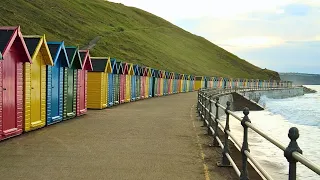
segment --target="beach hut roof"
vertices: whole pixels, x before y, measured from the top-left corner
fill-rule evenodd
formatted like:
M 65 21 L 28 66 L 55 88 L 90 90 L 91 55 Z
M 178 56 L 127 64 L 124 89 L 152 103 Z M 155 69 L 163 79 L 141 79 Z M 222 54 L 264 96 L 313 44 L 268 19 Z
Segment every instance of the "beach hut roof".
M 130 75 L 134 75 L 135 74 L 134 70 L 133 65 L 132 63 L 128 63 L 128 74 Z
M 79 50 L 79 52 L 82 62 L 82 70 L 90 70 L 92 71 L 93 69 L 90 57 L 89 50 Z
M 24 36 L 24 40 L 28 49 L 29 54 L 31 55 L 33 61 L 37 56 L 41 51 L 41 53 L 44 58 L 44 61 L 46 65 L 51 65 L 55 64 L 53 62 L 52 56 L 50 52 L 44 35 L 42 36 L 35 35 L 31 36 Z
M 16 27 L 0 27 L 0 52 L 2 56 L 3 57 L 4 57 L 14 43 L 18 43 L 18 46 L 23 47 L 21 48 L 25 51 L 20 52 L 27 58 L 22 58 L 24 62 L 32 62 L 32 60 L 26 45 L 21 32 L 20 30 L 20 26 Z
M 110 61 L 112 69 L 112 73 L 115 74 L 119 73 L 118 72 L 117 61 L 115 58 L 111 58 Z
M 78 51 L 78 47 L 74 46 L 65 46 L 66 52 L 67 55 L 69 60 L 70 66 L 70 68 L 81 69 L 82 69 L 82 61 Z
M 70 67 L 70 65 L 68 57 L 65 48 L 63 40 L 62 42 L 49 42 L 47 43 L 49 48 L 49 50 L 53 59 L 53 64 L 54 64 L 58 61 L 56 60 L 61 60 L 61 63 L 62 67 Z
M 128 68 L 128 63 L 124 62 L 122 63 L 123 71 L 122 73 L 124 74 L 128 74 L 129 69 Z
M 109 58 L 107 57 L 91 57 L 91 60 L 93 68 L 92 72 L 107 72 L 108 62 Z
M 139 67 L 138 69 L 139 65 L 133 65 L 134 75 L 139 75 Z
M 121 61 L 117 61 L 116 64 L 117 69 L 117 73 L 115 74 L 123 74 L 123 69 L 122 62 Z

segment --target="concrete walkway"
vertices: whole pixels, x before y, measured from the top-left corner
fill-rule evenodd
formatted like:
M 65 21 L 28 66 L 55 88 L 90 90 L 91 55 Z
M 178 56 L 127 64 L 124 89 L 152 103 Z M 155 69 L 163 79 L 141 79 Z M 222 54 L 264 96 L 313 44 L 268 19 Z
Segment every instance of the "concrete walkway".
M 105 179 L 160 179 L 171 179 L 194 180 L 209 179 L 199 143 L 198 135 L 196 131 L 201 123 L 195 125 L 194 116 L 196 111 L 192 108 L 196 103 L 196 93 L 187 93 L 158 98 L 154 98 L 121 105 L 110 109 L 100 110 L 91 110 L 84 116 L 25 134 L 5 141 L 0 142 L 0 180 L 21 179 L 43 180 L 50 179 L 58 180 L 67 179 L 87 180 L 92 179 L 100 180 Z

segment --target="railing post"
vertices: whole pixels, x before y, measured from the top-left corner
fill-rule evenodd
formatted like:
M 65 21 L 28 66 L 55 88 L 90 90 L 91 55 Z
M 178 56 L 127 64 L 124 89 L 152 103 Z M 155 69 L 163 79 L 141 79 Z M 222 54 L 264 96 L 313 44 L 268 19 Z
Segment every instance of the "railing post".
M 212 115 L 211 117 L 212 109 L 212 105 L 211 98 L 209 98 L 209 111 L 208 120 L 209 124 L 207 128 L 208 128 L 207 132 L 208 130 L 208 135 L 212 135 L 212 130 L 211 132 L 210 127 L 212 127 Z
M 199 112 L 200 108 L 199 110 L 200 106 L 200 88 L 198 91 L 197 107 L 198 114 L 200 117 L 200 110 Z
M 244 116 L 241 122 L 241 124 L 243 127 L 244 128 L 243 141 L 241 152 L 242 156 L 242 168 L 240 178 L 240 180 L 249 180 L 248 173 L 247 164 L 248 160 L 247 159 L 247 155 L 245 154 L 245 150 L 246 151 L 250 152 L 248 144 L 248 125 L 247 127 L 246 122 L 251 122 L 248 116 L 249 114 L 249 110 L 246 106 L 243 111 Z
M 226 155 L 228 152 L 229 154 L 229 136 L 227 132 L 228 131 L 230 131 L 229 124 L 229 115 L 230 105 L 231 105 L 230 101 L 227 101 L 227 106 L 225 111 L 226 117 L 226 123 L 224 131 L 224 148 L 222 154 L 222 161 L 217 163 L 218 166 L 221 167 L 231 167 L 230 162 Z
M 297 141 L 296 141 L 299 137 L 299 130 L 295 127 L 291 127 L 289 130 L 288 136 L 290 139 L 291 140 L 287 148 L 285 149 L 284 154 L 284 155 L 289 163 L 289 180 L 296 180 L 296 166 L 297 160 L 292 156 L 293 152 L 298 152 L 302 154 L 302 151 L 298 145 Z
M 216 147 L 220 146 L 219 145 L 219 144 L 216 138 L 218 137 L 218 127 L 219 111 L 219 105 L 218 107 L 219 101 L 219 97 L 216 97 L 215 108 L 216 106 L 216 113 L 215 117 L 214 130 L 213 138 L 213 142 L 211 146 Z
M 201 108 L 202 106 L 201 114 L 201 118 L 203 122 L 203 125 L 201 126 L 205 127 L 207 125 L 205 119 L 205 115 L 204 117 L 205 113 L 204 115 L 205 109 L 205 94 L 206 93 L 202 92 L 202 104 Z

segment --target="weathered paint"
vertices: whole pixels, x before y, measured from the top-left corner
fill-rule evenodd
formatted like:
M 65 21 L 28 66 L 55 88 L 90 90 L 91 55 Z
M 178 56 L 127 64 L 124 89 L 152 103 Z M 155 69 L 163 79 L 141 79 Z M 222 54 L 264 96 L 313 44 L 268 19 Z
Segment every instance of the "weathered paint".
M 8 138 L 21 134 L 23 130 L 23 111 L 24 107 L 23 100 L 23 95 L 24 91 L 23 84 L 23 63 L 31 63 L 31 58 L 20 30 L 20 27 L 0 27 L 0 41 L 2 42 L 2 46 L 0 46 L 0 52 L 2 55 L 3 60 L 0 61 L 0 128 L 0 140 Z
M 93 69 L 89 52 L 89 50 L 79 50 L 79 52 L 82 62 L 82 69 L 78 69 L 78 79 L 77 95 L 77 116 L 80 116 L 86 113 L 87 111 L 87 76 L 88 70 L 92 70 Z
M 25 89 L 24 98 L 25 98 L 24 103 L 24 131 L 28 131 L 40 128 L 46 125 L 46 104 L 47 100 L 46 95 L 46 84 L 47 80 L 46 69 L 46 65 L 53 65 L 53 60 L 46 42 L 45 36 L 25 36 L 24 38 L 29 51 L 30 55 L 32 55 L 32 64 L 28 63 L 24 63 L 24 91 Z
M 62 42 L 49 42 L 47 43 L 53 60 L 53 66 L 47 66 L 47 81 L 46 79 L 47 85 L 47 108 L 46 106 L 47 115 L 46 119 L 47 125 L 50 125 L 59 122 L 63 120 L 63 108 L 64 103 L 63 98 L 64 68 L 66 67 L 70 67 L 70 65 L 68 57 L 65 48 L 63 40 Z

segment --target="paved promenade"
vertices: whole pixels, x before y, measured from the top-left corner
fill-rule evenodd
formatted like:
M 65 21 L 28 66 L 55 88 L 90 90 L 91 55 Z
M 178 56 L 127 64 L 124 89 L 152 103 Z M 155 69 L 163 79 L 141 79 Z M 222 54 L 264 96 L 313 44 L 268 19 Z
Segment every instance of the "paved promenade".
M 149 99 L 126 104 L 103 110 L 89 110 L 87 115 L 38 130 L 4 141 L 0 143 L 0 180 L 22 179 L 43 180 L 82 179 L 86 180 L 91 179 L 151 179 L 180 179 L 185 180 L 218 179 L 232 179 L 222 171 L 223 178 L 218 174 L 210 174 L 205 161 L 203 145 L 209 141 L 200 137 L 203 132 L 200 127 L 201 123 L 195 117 L 196 92 Z M 215 163 L 213 158 L 210 171 L 215 172 Z

